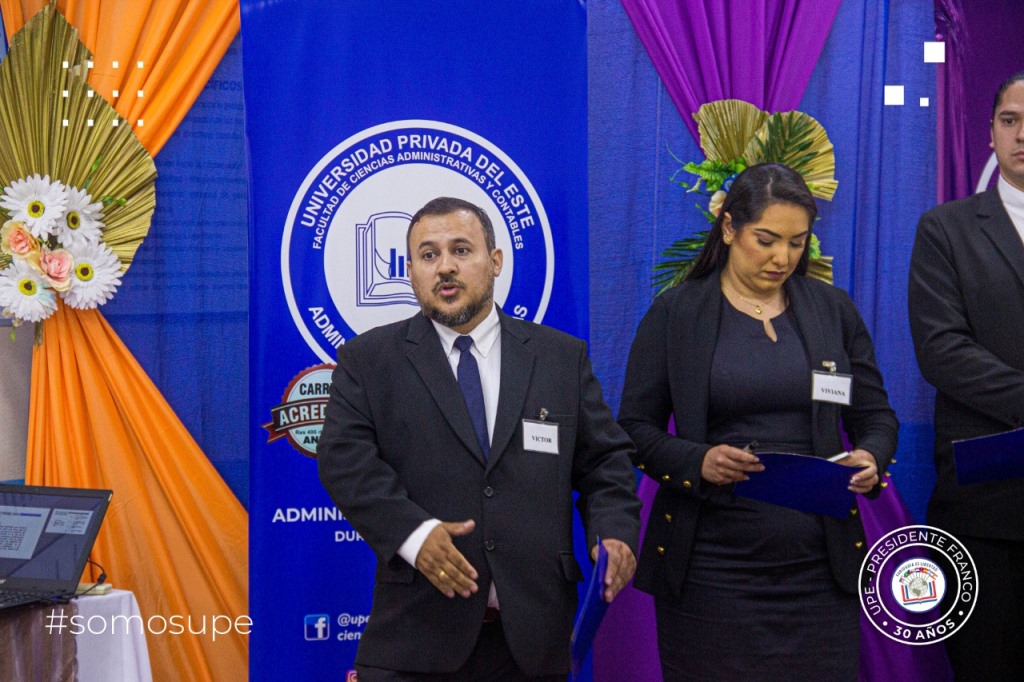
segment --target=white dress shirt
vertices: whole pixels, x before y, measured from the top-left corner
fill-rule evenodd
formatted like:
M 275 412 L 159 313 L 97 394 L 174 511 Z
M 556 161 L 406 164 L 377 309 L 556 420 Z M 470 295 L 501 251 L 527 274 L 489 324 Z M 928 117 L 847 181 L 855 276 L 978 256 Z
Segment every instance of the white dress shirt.
M 486 318 L 467 335 L 474 339 L 470 351 L 477 362 L 481 381 L 489 440 L 493 438 L 493 432 L 500 389 L 501 361 L 501 328 L 496 306 L 494 306 Z M 427 536 L 441 521 L 437 519 L 431 519 L 422 523 L 406 540 L 398 550 L 398 554 L 414 567 L 416 558 Z M 461 353 L 454 345 L 457 338 L 461 336 L 458 332 L 435 321 L 431 320 L 456 379 Z M 488 606 L 497 608 L 498 604 L 495 586 L 492 581 L 489 592 Z M 457 522 L 464 519 L 449 519 Z
M 1000 198 L 1011 220 L 1018 232 L 1023 242 L 1024 240 L 1024 190 L 1019 189 L 1012 185 L 1000 175 L 997 185 Z

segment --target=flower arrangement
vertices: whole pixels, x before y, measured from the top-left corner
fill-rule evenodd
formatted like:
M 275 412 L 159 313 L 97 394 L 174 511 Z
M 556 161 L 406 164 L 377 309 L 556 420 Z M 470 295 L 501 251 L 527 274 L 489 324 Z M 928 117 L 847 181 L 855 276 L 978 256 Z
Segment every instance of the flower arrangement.
M 837 187 L 834 175 L 834 149 L 823 127 L 812 117 L 797 111 L 769 114 L 743 100 L 718 100 L 701 106 L 694 117 L 698 124 L 700 143 L 706 157 L 701 163 L 678 161 L 681 165 L 670 178 L 672 182 L 703 198 L 696 206 L 708 223 L 714 223 L 735 177 L 750 165 L 767 162 L 784 164 L 800 173 L 814 196 L 830 201 Z M 662 253 L 663 260 L 654 266 L 653 286 L 659 294 L 684 280 L 711 231 L 706 229 L 676 241 Z M 808 247 L 810 260 L 808 275 L 832 283 L 831 257 L 823 256 L 817 236 L 812 234 Z M 697 176 L 692 184 L 680 179 L 681 172 Z
M 120 261 L 101 239 L 103 227 L 103 204 L 93 200 L 86 190 L 67 186 L 46 176 L 34 175 L 17 180 L 3 189 L 0 205 L 10 217 L 0 230 L 0 312 L 18 321 L 40 322 L 55 311 L 57 294 L 71 307 L 81 309 L 95 308 L 112 298 L 121 278 Z
M 13 318 L 14 325 L 47 320 L 61 304 L 80 310 L 97 308 L 112 298 L 148 230 L 155 205 L 155 164 L 126 121 L 87 81 L 93 57 L 53 2 L 42 9 L 14 36 L 8 53 L 0 63 L 0 185 L 0 318 Z

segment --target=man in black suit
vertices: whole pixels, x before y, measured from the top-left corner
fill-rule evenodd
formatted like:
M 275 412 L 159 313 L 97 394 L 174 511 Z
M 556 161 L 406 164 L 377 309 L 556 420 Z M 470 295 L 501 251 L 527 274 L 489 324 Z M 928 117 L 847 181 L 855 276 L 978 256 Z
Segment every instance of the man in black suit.
M 409 319 L 368 331 L 341 347 L 318 451 L 320 478 L 333 499 L 378 556 L 372 612 L 355 658 L 360 680 L 493 680 L 564 679 L 569 667 L 569 642 L 582 572 L 572 553 L 572 490 L 576 491 L 593 558 L 599 536 L 610 554 L 604 596 L 609 602 L 633 576 L 640 510 L 630 458 L 633 447 L 604 402 L 583 342 L 558 331 L 505 316 L 493 301 L 494 282 L 504 263 L 487 212 L 462 200 L 439 197 L 412 216 L 408 237 L 410 279 L 422 312 Z
M 934 208 L 921 218 L 912 254 L 909 287 L 910 322 L 918 362 L 925 378 L 937 388 L 934 419 L 937 480 L 929 505 L 929 522 L 959 536 L 977 564 L 979 587 L 977 603 L 967 623 L 946 642 L 957 680 L 1024 680 L 1024 630 L 1017 623 L 1024 614 L 1024 480 L 1017 479 L 965 486 L 958 485 L 951 441 L 996 433 L 1024 426 L 1024 71 L 1005 81 L 996 94 L 990 138 L 1001 171 L 997 188 Z

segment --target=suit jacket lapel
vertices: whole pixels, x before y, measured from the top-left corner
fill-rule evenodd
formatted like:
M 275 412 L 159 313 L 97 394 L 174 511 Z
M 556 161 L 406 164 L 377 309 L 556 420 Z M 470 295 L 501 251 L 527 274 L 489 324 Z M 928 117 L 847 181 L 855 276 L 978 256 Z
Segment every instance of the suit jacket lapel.
M 517 427 L 522 414 L 530 383 L 536 354 L 528 347 L 530 336 L 527 326 L 511 323 L 511 319 L 499 310 L 501 325 L 501 375 L 499 397 L 493 432 L 488 468 L 493 468 L 506 449 Z
M 689 440 L 702 442 L 706 439 L 710 373 L 721 317 L 723 301 L 720 285 L 720 270 L 703 279 L 694 281 L 695 293 L 693 300 L 692 316 L 688 314 L 679 315 L 670 328 L 670 346 L 676 356 L 669 360 L 676 369 L 671 374 L 679 384 L 672 387 L 673 393 L 683 398 L 683 404 L 687 405 L 686 414 L 674 414 L 676 433 Z
M 445 355 L 438 336 L 430 321 L 421 314 L 417 314 L 410 322 L 407 338 L 407 356 L 432 396 L 442 414 L 462 442 L 474 455 L 480 463 L 484 465 L 484 458 L 467 408 L 456 378 Z
M 792 311 L 807 351 L 811 371 L 826 371 L 823 362 L 838 360 L 836 350 L 827 343 L 823 324 L 818 313 L 819 302 L 815 301 L 799 275 L 793 275 L 787 280 L 785 287 Z M 836 424 L 835 405 L 812 399 L 812 442 L 822 434 L 829 433 L 830 425 Z
M 998 252 L 1016 274 L 1020 281 L 1024 284 L 1024 243 L 1008 215 L 998 194 L 998 190 L 994 188 L 987 191 L 982 195 L 978 215 L 983 218 L 982 229 L 995 245 Z

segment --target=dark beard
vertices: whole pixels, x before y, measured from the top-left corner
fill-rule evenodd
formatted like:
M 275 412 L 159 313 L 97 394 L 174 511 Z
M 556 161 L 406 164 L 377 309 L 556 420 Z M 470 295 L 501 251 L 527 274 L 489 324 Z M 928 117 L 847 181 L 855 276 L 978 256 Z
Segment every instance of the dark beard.
M 494 280 L 492 279 L 487 289 L 481 297 L 467 301 L 461 309 L 450 313 L 435 307 L 428 303 L 421 303 L 422 313 L 429 318 L 449 328 L 454 328 L 464 325 L 470 321 L 488 305 L 493 301 Z M 453 278 L 442 278 L 438 286 L 442 283 L 448 283 L 457 281 Z

